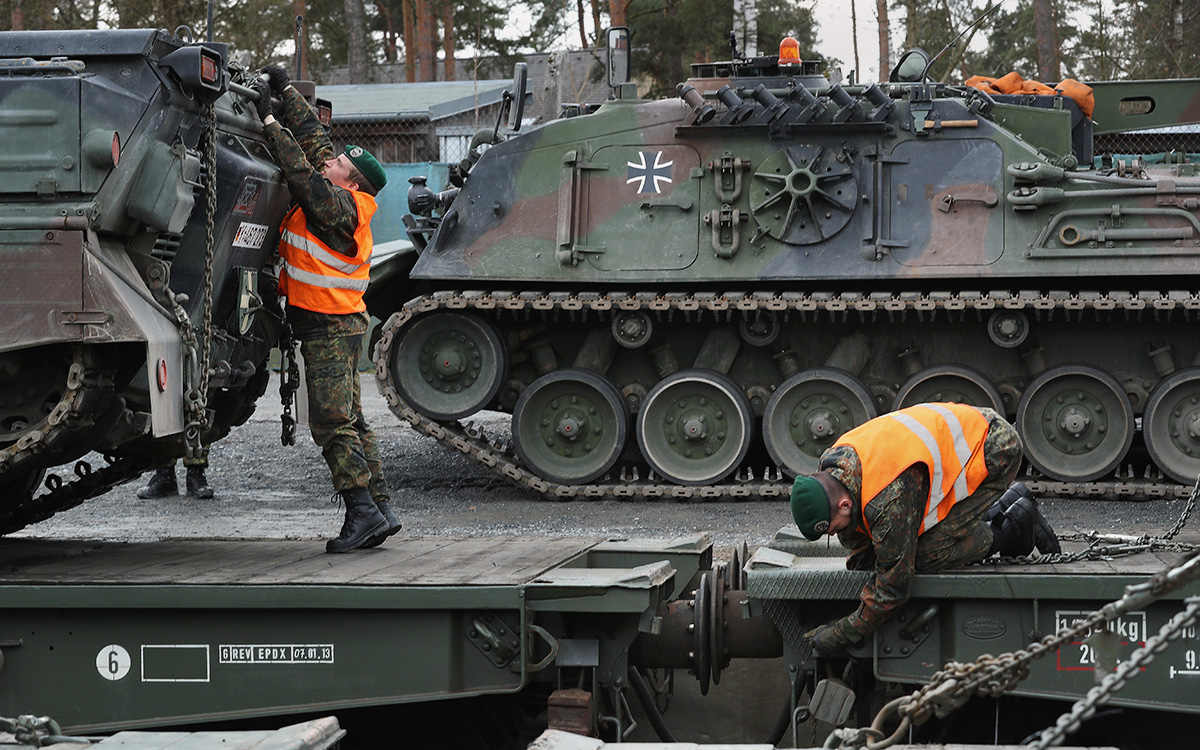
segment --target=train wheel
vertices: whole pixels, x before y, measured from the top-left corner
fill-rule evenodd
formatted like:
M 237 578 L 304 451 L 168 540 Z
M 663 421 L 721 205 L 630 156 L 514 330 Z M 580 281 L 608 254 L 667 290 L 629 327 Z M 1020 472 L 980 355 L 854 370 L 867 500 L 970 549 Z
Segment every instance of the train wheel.
M 1147 448 L 1154 462 L 1167 476 L 1184 483 L 1194 483 L 1200 473 L 1200 368 L 1191 368 L 1174 373 L 1159 383 L 1147 401 L 1143 417 L 1143 433 Z
M 552 372 L 539 378 L 524 390 L 515 407 L 512 418 L 512 434 L 517 455 L 534 473 L 546 479 L 567 484 L 587 483 L 603 475 L 616 463 L 624 446 L 628 431 L 628 411 L 620 392 L 604 378 L 587 370 L 567 369 Z
M 498 392 L 507 371 L 507 352 L 495 330 L 489 323 L 473 316 L 450 312 L 437 312 L 411 320 L 398 334 L 394 352 L 389 358 L 389 366 L 395 386 L 417 411 L 434 420 L 450 420 L 467 416 L 487 406 Z
M 725 375 L 702 370 L 683 370 L 659 382 L 647 395 L 637 419 L 637 440 L 643 456 L 654 470 L 669 481 L 684 485 L 703 485 L 721 480 L 736 470 L 746 455 L 752 438 L 752 411 L 746 395 Z
M 1005 409 L 1000 393 L 988 377 L 973 368 L 957 365 L 941 365 L 923 369 L 907 381 L 898 391 L 891 409 L 896 410 L 921 403 L 936 402 L 950 402 L 990 408 L 1003 415 Z
M 773 461 L 790 475 L 809 474 L 817 471 L 820 455 L 845 432 L 876 416 L 877 412 L 871 392 L 855 377 L 844 371 L 832 368 L 821 368 L 799 373 L 782 383 L 768 401 L 763 414 L 763 436 L 766 447 Z
M 1124 457 L 1132 441 L 1135 425 L 1132 407 L 1121 385 L 1108 374 L 1094 368 L 1076 365 L 1066 365 L 1046 370 L 1028 386 L 1018 407 L 1016 426 L 1024 442 L 1026 455 L 1033 466 L 1053 478 L 1063 481 L 1091 481 L 1111 472 Z

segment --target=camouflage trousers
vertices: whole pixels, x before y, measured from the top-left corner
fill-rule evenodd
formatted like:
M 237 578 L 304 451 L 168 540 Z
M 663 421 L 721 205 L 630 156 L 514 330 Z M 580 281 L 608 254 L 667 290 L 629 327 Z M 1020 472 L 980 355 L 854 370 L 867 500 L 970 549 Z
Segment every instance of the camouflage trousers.
M 377 440 L 362 412 L 360 379 L 357 367 L 364 336 L 359 335 L 301 341 L 300 350 L 304 359 L 310 429 L 314 441 L 320 448 L 331 473 L 333 486 L 336 491 L 367 487 L 377 503 L 390 499 L 390 493 L 383 473 Z
M 944 519 L 919 537 L 916 550 L 915 567 L 918 572 L 934 571 L 983 559 L 991 548 L 993 536 L 990 526 L 982 521 L 982 516 L 1014 481 L 1022 461 L 1021 444 L 1014 428 L 1002 419 L 991 422 L 986 448 L 993 448 L 988 454 L 990 461 L 995 463 L 997 470 L 989 473 L 989 477 L 968 497 L 956 503 Z

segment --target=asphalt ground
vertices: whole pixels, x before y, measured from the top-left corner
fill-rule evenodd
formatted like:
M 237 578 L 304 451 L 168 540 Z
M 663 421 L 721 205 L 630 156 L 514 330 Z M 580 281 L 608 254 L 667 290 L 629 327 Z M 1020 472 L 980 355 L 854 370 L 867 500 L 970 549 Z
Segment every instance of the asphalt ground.
M 393 415 L 378 392 L 372 372 L 363 372 L 363 408 L 379 439 L 385 471 L 393 492 L 393 503 L 405 525 L 403 535 L 424 536 L 623 538 L 670 538 L 705 531 L 712 535 L 719 554 L 744 541 L 752 549 L 768 542 L 778 529 L 793 525 L 786 501 L 684 502 L 673 500 L 553 500 L 517 487 L 460 454 L 421 436 Z M 305 426 L 298 427 L 296 446 L 283 447 L 280 440 L 280 404 L 274 380 L 250 420 L 212 447 L 208 476 L 216 497 L 202 500 L 182 495 L 146 501 L 135 496 L 141 481 L 134 481 L 19 532 L 13 536 L 133 541 L 179 538 L 258 538 L 322 540 L 339 532 L 343 511 L 332 497 L 328 471 Z M 1107 500 L 1042 497 L 1041 510 L 1058 533 L 1093 531 L 1159 535 L 1172 527 L 1187 502 L 1183 500 Z M 487 412 L 474 419 L 491 435 L 507 436 L 508 415 Z M 1200 541 L 1200 519 L 1193 519 L 1183 537 Z M 184 472 L 181 465 L 176 469 L 182 490 Z

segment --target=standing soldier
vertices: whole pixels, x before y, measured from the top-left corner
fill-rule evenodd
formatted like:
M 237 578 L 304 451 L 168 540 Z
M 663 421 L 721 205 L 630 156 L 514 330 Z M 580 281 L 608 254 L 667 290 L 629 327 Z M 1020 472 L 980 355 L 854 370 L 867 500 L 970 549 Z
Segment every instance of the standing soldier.
M 208 465 L 208 446 L 203 446 L 203 456 L 197 458 L 185 457 L 183 461 L 186 471 L 186 495 L 208 500 L 214 496 L 214 491 L 207 481 L 206 472 Z M 169 465 L 156 470 L 147 484 L 137 490 L 137 497 L 144 499 L 153 499 L 176 495 L 178 491 L 174 461 Z
M 375 194 L 386 185 L 386 173 L 375 158 L 359 146 L 347 146 L 343 153 L 335 153 L 330 139 L 311 105 L 294 89 L 282 67 L 269 66 L 262 71 L 269 80 L 258 80 L 258 108 L 271 154 L 282 169 L 296 205 L 283 221 L 279 251 L 283 263 L 278 292 L 287 298 L 287 317 L 304 359 L 311 433 L 330 469 L 335 493 L 346 503 L 345 521 L 339 536 L 327 542 L 327 552 L 339 553 L 378 545 L 402 527 L 391 507 L 376 440 L 362 412 L 358 363 L 369 319 L 362 296 L 368 285 L 372 240 L 370 220 L 376 210 Z M 271 109 L 271 93 L 283 101 L 279 123 Z
M 846 433 L 822 455 L 817 474 L 796 477 L 791 494 L 792 513 L 799 529 L 811 542 L 834 533 L 849 552 L 847 568 L 875 572 L 861 592 L 858 611 L 806 634 L 818 655 L 830 656 L 858 643 L 908 600 L 914 572 L 938 570 L 983 559 L 998 552 L 1002 556 L 1028 555 L 1036 545 L 1043 554 L 1060 552 L 1058 541 L 1023 484 L 1013 483 L 1022 459 L 1022 444 L 1014 428 L 993 410 L 950 403 L 920 404 L 877 417 Z

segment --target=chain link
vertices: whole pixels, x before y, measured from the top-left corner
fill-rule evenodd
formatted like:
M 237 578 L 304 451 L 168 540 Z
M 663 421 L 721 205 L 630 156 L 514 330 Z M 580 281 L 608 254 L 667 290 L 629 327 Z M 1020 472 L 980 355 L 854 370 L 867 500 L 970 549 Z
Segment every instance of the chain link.
M 185 400 L 185 408 L 188 413 L 188 420 L 185 430 L 185 451 L 188 458 L 199 459 L 205 457 L 206 449 L 201 435 L 208 428 L 207 395 L 211 374 L 212 315 L 213 303 L 213 272 L 215 245 L 214 232 L 216 205 L 216 116 L 215 103 L 207 105 L 205 116 L 205 157 L 206 161 L 205 210 L 205 267 L 201 295 L 202 311 L 200 324 L 195 332 L 198 336 L 199 356 L 195 366 L 197 379 Z
M 1105 605 L 1070 627 L 1048 636 L 1024 649 L 998 656 L 985 655 L 970 663 L 949 662 L 931 678 L 930 682 L 911 694 L 892 701 L 881 710 L 871 726 L 880 728 L 890 713 L 901 718 L 901 728 L 882 741 L 855 744 L 856 735 L 846 734 L 847 742 L 838 747 L 880 750 L 898 742 L 909 720 L 918 726 L 934 715 L 944 718 L 964 704 L 973 696 L 998 697 L 1015 688 L 1017 684 L 1028 676 L 1031 663 L 1066 644 L 1078 640 L 1103 623 L 1110 622 L 1131 611 L 1138 610 L 1200 578 L 1200 552 L 1194 552 L 1178 565 L 1159 572 L 1143 583 L 1127 586 L 1122 598 Z M 1182 615 L 1182 624 L 1170 629 L 1175 635 L 1195 618 L 1195 611 L 1189 598 L 1189 605 Z M 1115 677 L 1103 695 L 1120 690 L 1128 675 L 1123 673 L 1119 680 Z M 1168 637 L 1155 644 L 1156 653 L 1165 648 Z M 1063 720 L 1064 726 L 1072 726 L 1072 719 Z M 1146 664 L 1152 656 L 1140 658 Z M 1096 697 L 1091 705 L 1098 705 Z
M 299 368 L 295 355 L 295 344 L 290 324 L 285 315 L 283 319 L 283 325 L 278 345 L 281 353 L 280 380 L 279 391 L 282 408 L 281 419 L 281 445 L 294 447 L 297 422 L 292 412 L 295 395 L 299 385 Z
M 1136 650 L 1128 660 L 1120 663 L 1114 671 L 1105 676 L 1100 684 L 1092 688 L 1084 698 L 1076 702 L 1070 711 L 1060 716 L 1053 727 L 1047 728 L 1031 746 L 1036 750 L 1044 750 L 1049 747 L 1061 745 L 1067 735 L 1077 731 L 1082 723 L 1093 716 L 1099 708 L 1106 704 L 1112 694 L 1121 690 L 1129 680 L 1137 677 L 1145 666 L 1166 649 L 1170 641 L 1179 638 L 1185 629 L 1194 623 L 1200 611 L 1200 597 L 1185 599 L 1186 607 L 1165 624 L 1155 635 L 1147 639 L 1141 647 Z
M 47 716 L 37 716 L 26 714 L 19 716 L 15 719 L 0 717 L 0 730 L 12 734 L 16 744 L 37 747 L 42 747 L 62 743 L 69 743 L 92 744 L 88 739 L 64 736 L 59 724 L 53 719 Z

